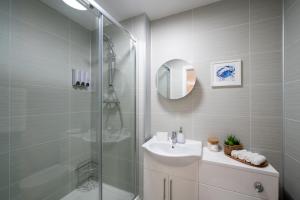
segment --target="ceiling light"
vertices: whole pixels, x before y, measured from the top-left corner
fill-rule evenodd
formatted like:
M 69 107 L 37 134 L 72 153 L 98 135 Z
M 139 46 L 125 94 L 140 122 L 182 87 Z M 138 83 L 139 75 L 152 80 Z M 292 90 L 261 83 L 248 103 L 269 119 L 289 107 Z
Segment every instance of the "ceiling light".
M 71 7 L 78 10 L 87 10 L 87 8 L 85 7 L 80 3 L 76 0 L 63 0 L 64 4 L 65 3 Z

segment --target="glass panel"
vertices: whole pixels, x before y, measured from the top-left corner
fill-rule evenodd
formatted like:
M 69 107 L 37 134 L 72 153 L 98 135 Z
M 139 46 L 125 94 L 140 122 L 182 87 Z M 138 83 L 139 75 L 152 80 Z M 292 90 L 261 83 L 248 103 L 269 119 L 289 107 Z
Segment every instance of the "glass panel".
M 103 88 L 103 101 L 102 134 L 102 176 L 103 182 L 102 186 L 103 194 L 103 200 L 115 200 L 119 199 L 126 200 L 130 200 L 134 198 L 135 194 L 135 175 L 136 171 L 135 166 L 135 133 L 136 129 L 135 120 L 136 115 L 135 110 L 135 52 L 135 46 L 128 34 L 115 25 L 105 19 L 103 43 L 104 41 L 103 64 L 103 76 L 102 80 Z
M 92 146 L 96 144 L 95 134 L 96 128 L 92 122 L 93 116 L 99 114 L 100 109 L 94 109 L 92 104 L 98 100 L 93 94 L 97 76 L 92 76 L 90 87 L 72 87 L 72 69 L 83 71 L 84 77 L 88 79 L 92 68 L 99 68 L 98 62 L 97 39 L 99 33 L 98 18 L 92 12 L 75 10 L 60 0 L 1 0 L 0 7 L 0 65 L 1 69 L 0 78 L 0 166 L 0 200 L 56 200 L 87 199 L 96 200 L 98 195 L 97 168 L 97 160 L 93 156 Z M 10 132 L 10 139 L 7 138 Z M 10 189 L 10 199 L 8 193 Z
M 10 127 L 9 118 L 9 61 L 9 11 L 8 13 L 9 7 L 9 1 L 1 0 L 0 3 L 0 71 L 1 69 L 0 76 L 0 199 L 5 200 L 9 198 L 9 131 Z

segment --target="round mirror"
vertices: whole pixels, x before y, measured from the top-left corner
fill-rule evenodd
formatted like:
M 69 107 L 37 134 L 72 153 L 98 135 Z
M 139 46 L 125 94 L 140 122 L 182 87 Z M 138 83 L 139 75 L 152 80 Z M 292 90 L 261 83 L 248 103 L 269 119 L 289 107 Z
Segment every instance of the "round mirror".
M 188 94 L 193 90 L 196 80 L 196 73 L 193 66 L 191 65 L 187 62 L 183 60 L 178 59 L 174 59 L 167 62 L 162 65 L 158 70 L 156 76 L 157 89 L 159 94 L 164 97 L 168 99 L 177 99 L 185 97 Z

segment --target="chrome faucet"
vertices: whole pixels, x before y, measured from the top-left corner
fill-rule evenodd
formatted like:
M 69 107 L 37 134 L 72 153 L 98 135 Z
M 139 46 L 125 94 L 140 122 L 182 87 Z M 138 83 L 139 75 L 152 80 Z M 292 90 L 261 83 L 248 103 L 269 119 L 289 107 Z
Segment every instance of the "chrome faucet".
M 172 144 L 172 148 L 174 148 L 174 146 L 177 142 L 177 132 L 175 131 L 173 131 L 171 136 Z

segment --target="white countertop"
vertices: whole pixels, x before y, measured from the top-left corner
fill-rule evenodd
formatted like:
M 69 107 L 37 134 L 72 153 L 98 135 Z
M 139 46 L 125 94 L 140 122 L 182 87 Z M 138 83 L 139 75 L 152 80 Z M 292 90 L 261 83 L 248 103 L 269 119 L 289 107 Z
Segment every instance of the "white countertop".
M 270 163 L 267 167 L 263 168 L 259 168 L 251 166 L 245 164 L 232 159 L 225 155 L 223 151 L 217 152 L 213 152 L 207 149 L 207 147 L 204 147 L 203 149 L 202 160 L 199 162 L 209 162 L 210 164 L 221 165 L 226 167 L 230 167 L 242 170 L 246 170 L 252 172 L 278 177 L 279 175 L 279 173 Z

